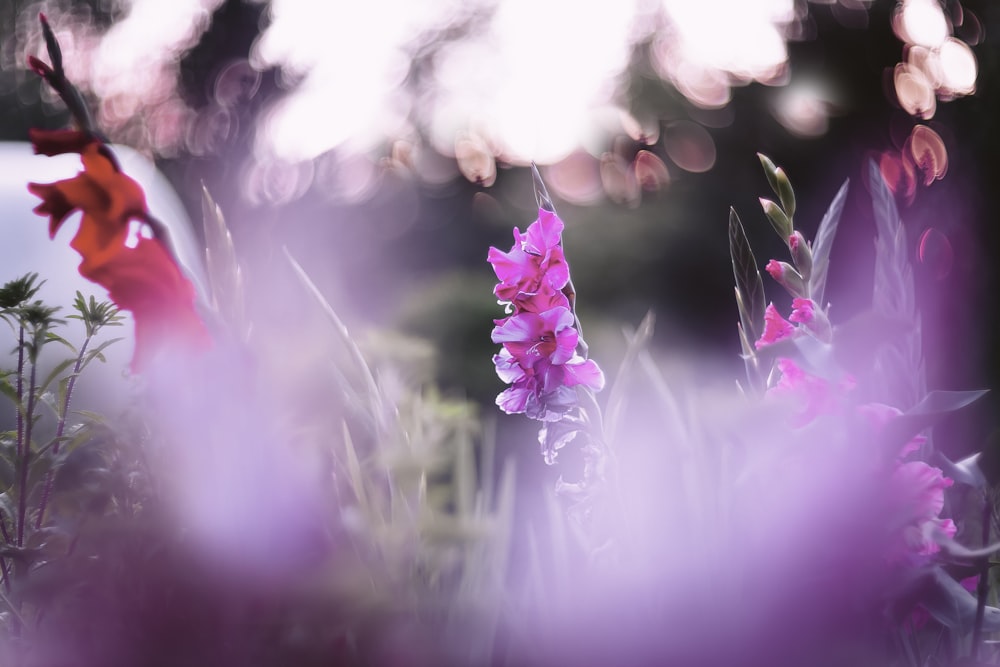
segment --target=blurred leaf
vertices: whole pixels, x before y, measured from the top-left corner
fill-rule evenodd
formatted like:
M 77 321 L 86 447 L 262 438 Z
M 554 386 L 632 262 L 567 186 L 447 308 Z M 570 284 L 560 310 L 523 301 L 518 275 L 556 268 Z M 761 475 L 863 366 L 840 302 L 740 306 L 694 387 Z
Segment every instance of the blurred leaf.
M 637 362 L 640 352 L 648 345 L 653 333 L 655 322 L 654 312 L 650 310 L 644 317 L 634 334 L 627 331 L 623 332 L 627 341 L 624 356 L 614 382 L 610 388 L 606 405 L 604 422 L 606 427 L 606 436 L 612 444 L 617 441 L 617 431 L 625 404 L 625 391 Z
M 905 323 L 906 334 L 898 339 L 894 345 L 885 347 L 876 355 L 875 366 L 881 384 L 878 398 L 891 405 L 906 406 L 915 404 L 926 391 L 922 357 L 921 320 L 917 311 L 913 275 L 905 229 L 899 216 L 893 195 L 882 176 L 880 168 L 873 160 L 869 162 L 869 178 L 877 233 L 872 307 L 873 311 L 887 317 L 897 318 Z
M 49 331 L 45 333 L 49 342 L 57 342 L 62 344 L 66 346 L 74 355 L 78 354 L 77 348 L 71 343 L 65 339 L 54 332 Z M 72 318 L 74 316 L 68 316 Z
M 987 480 L 979 464 L 981 453 L 980 451 L 957 462 L 953 462 L 939 451 L 935 452 L 937 466 L 941 468 L 945 475 L 955 481 L 976 488 L 982 488 L 987 484 Z
M 10 400 L 14 405 L 17 411 L 22 415 L 26 414 L 26 409 L 24 405 L 18 398 L 16 389 L 7 378 L 0 378 L 0 392 Z
M 76 360 L 72 358 L 64 360 L 58 364 L 48 373 L 38 388 L 39 395 L 40 394 L 44 393 L 52 382 L 57 378 L 68 368 L 69 368 L 75 364 Z
M 329 320 L 350 355 L 357 373 L 362 379 L 365 385 L 367 397 L 373 417 L 378 425 L 384 427 L 383 421 L 384 417 L 381 393 L 370 368 L 364 358 L 358 346 L 351 336 L 345 325 L 301 266 L 285 247 L 285 256 L 308 293 L 311 294 Z
M 823 301 L 829 266 L 829 259 L 846 199 L 849 186 L 849 180 L 845 180 L 824 215 L 816 234 L 812 247 L 813 264 L 809 287 L 810 296 L 820 307 L 824 306 Z
M 985 389 L 976 391 L 934 391 L 929 393 L 915 406 L 887 424 L 882 434 L 882 440 L 889 451 L 896 451 L 896 446 L 901 446 L 923 430 L 933 425 L 943 416 L 967 406 L 988 393 Z
M 933 567 L 921 577 L 919 585 L 920 603 L 935 619 L 947 627 L 964 632 L 971 631 L 976 621 L 977 598 L 960 584 L 938 567 Z M 1000 609 L 988 605 L 984 611 L 982 629 L 991 632 L 1000 630 Z
M 741 319 L 744 329 L 752 340 L 758 340 L 762 332 L 761 328 L 764 319 L 765 303 L 764 288 L 757 264 L 743 227 L 735 210 L 730 208 L 729 231 L 730 249 L 736 286 L 745 312 L 741 312 Z
M 232 237 L 220 208 L 211 196 L 206 186 L 202 182 L 202 206 L 205 247 L 206 272 L 208 277 L 211 305 L 241 337 L 246 337 L 249 327 L 245 320 L 244 288 L 242 270 L 239 264 Z

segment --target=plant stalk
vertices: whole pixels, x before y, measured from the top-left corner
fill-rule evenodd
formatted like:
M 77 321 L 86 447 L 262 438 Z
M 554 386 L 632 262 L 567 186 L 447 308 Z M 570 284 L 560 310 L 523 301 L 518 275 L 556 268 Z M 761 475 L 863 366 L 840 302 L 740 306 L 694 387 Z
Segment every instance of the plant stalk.
M 64 434 L 75 383 L 82 369 L 85 353 L 93 336 L 88 336 L 84 341 L 81 347 L 71 375 L 68 381 L 66 390 L 52 448 L 53 457 L 58 454 L 61 443 L 60 439 Z M 48 470 L 46 475 L 35 526 L 36 531 L 43 525 L 44 516 L 54 480 L 54 471 Z
M 17 547 L 23 547 L 24 538 L 27 509 L 28 491 L 27 487 L 31 450 L 31 435 L 34 409 L 37 378 L 37 358 L 31 365 L 28 393 L 28 403 L 25 411 L 24 436 L 24 445 L 21 460 L 19 487 L 17 531 Z

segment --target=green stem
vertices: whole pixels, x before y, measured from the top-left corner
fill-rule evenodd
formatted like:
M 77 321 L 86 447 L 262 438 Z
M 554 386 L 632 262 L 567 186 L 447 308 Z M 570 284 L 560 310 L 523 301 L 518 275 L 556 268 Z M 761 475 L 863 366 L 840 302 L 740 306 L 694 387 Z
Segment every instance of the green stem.
M 52 449 L 53 456 L 58 454 L 61 443 L 60 439 L 64 434 L 69 409 L 76 380 L 82 369 L 85 353 L 93 336 L 89 336 L 84 340 L 68 381 Z M 51 493 L 54 477 L 53 470 L 47 471 L 35 526 L 36 531 L 41 528 L 48 501 Z
M 24 431 L 24 445 L 21 460 L 18 506 L 17 537 L 17 547 L 23 547 L 27 508 L 28 491 L 27 487 L 31 450 L 31 436 L 33 417 L 35 406 L 37 374 L 37 359 L 32 362 L 29 382 L 28 401 L 25 418 Z
M 25 344 L 24 337 L 25 330 L 23 324 L 21 324 L 19 332 L 17 379 L 16 391 L 18 401 L 16 418 L 17 422 L 17 435 L 16 450 L 17 460 L 19 463 L 23 455 L 24 431 L 24 415 L 22 411 L 23 401 L 23 382 L 24 360 L 24 348 Z

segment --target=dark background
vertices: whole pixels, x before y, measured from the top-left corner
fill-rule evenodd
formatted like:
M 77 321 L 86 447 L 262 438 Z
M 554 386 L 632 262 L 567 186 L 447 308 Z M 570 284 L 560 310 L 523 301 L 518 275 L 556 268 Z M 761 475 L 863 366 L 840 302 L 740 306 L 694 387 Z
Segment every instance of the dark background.
M 810 238 L 839 185 L 848 177 L 852 184 L 834 252 L 827 298 L 833 303 L 832 320 L 839 323 L 869 307 L 873 258 L 871 206 L 863 175 L 873 154 L 899 146 L 915 122 L 886 93 L 886 75 L 901 58 L 902 44 L 889 27 L 894 2 L 880 0 L 848 22 L 837 5 L 810 4 L 802 40 L 789 42 L 791 72 L 816 72 L 839 86 L 844 100 L 821 137 L 806 139 L 791 135 L 769 112 L 768 88 L 755 84 L 734 88 L 728 126 L 708 128 L 718 150 L 715 166 L 699 175 L 672 168 L 669 187 L 643 194 L 640 206 L 628 207 L 607 201 L 584 208 L 555 200 L 567 227 L 565 242 L 593 354 L 612 377 L 621 351 L 620 326 L 636 324 L 650 307 L 658 313 L 657 347 L 675 355 L 741 376 L 727 237 L 728 208 L 733 205 L 741 216 L 760 265 L 784 250 L 760 211 L 756 198 L 771 195 L 755 154 L 766 153 L 789 174 L 798 196 L 797 226 Z M 486 188 L 459 177 L 431 186 L 388 167 L 380 174 L 376 195 L 361 204 L 334 203 L 315 189 L 282 206 L 252 205 L 239 195 L 239 164 L 247 158 L 255 118 L 288 87 L 277 71 L 263 72 L 259 90 L 239 107 L 240 127 L 208 151 L 161 156 L 156 161 L 175 186 L 195 222 L 201 219 L 199 183 L 203 180 L 223 208 L 252 281 L 275 280 L 281 244 L 304 256 L 319 249 L 323 257 L 302 262 L 356 331 L 373 327 L 396 328 L 431 340 L 437 352 L 436 379 L 448 392 L 460 393 L 489 406 L 502 385 L 492 372 L 489 332 L 500 311 L 491 296 L 493 277 L 485 259 L 488 246 L 510 247 L 512 226 L 524 227 L 535 218 L 528 169 L 500 164 L 496 183 Z M 931 125 L 944 138 L 950 160 L 947 176 L 929 187 L 918 187 L 913 202 L 898 201 L 913 249 L 925 228 L 941 230 L 954 250 L 954 264 L 943 278 L 931 267 L 915 264 L 919 304 L 923 312 L 929 388 L 996 387 L 998 370 L 995 254 L 997 250 L 995 161 L 1000 151 L 998 112 L 1000 6 L 990 0 L 963 2 L 980 20 L 984 37 L 974 49 L 980 69 L 976 94 L 939 105 Z M 225 62 L 245 57 L 267 18 L 267 4 L 228 0 L 213 15 L 211 27 L 181 61 L 181 96 L 194 110 L 208 104 L 208 92 Z M 21 69 L 0 70 L 0 139 L 24 141 L 31 126 L 60 127 L 69 120 L 56 104 L 42 104 L 36 80 Z M 640 46 L 621 88 L 623 104 L 636 111 L 651 111 L 664 122 L 697 117 L 699 112 L 667 84 L 644 75 L 645 54 Z M 993 427 L 995 398 L 974 409 L 977 418 L 948 421 L 938 445 L 954 455 L 977 448 Z M 16 17 L 36 6 L 8 0 L 0 11 L 4 63 L 23 63 L 14 34 Z M 446 31 L 416 52 L 407 85 L 418 90 L 432 65 L 434 47 L 449 38 Z M 70 3 L 101 27 L 117 19 L 100 0 Z M 617 136 L 614 150 L 627 159 L 646 148 L 670 163 L 660 142 L 649 146 Z M 252 304 L 257 317 L 284 317 L 288 304 Z M 768 296 L 785 308 L 789 299 L 771 283 Z

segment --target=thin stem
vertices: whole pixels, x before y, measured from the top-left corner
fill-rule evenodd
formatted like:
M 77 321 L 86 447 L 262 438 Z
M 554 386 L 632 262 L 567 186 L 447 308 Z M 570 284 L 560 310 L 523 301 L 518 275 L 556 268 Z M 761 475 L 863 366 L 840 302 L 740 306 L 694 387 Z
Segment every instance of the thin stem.
M 975 661 L 978 657 L 981 642 L 982 628 L 984 618 L 986 598 L 988 590 L 989 563 L 988 559 L 981 564 L 977 589 L 977 605 L 975 623 L 973 630 L 971 653 L 971 658 Z M 984 547 L 989 545 L 990 539 L 992 516 L 992 499 L 988 492 L 984 492 L 984 500 L 982 520 L 982 543 Z
M 0 567 L 2 567 L 3 581 L 4 586 L 8 593 L 10 590 L 10 572 L 7 560 L 6 558 L 0 558 Z M 6 544 L 12 544 L 5 522 L 2 516 L 0 516 L 0 532 Z
M 85 353 L 93 336 L 88 336 L 84 340 L 68 381 L 52 449 L 53 456 L 58 454 L 61 443 L 60 439 L 64 434 L 66 423 L 75 383 L 82 369 Z M 48 501 L 51 493 L 54 477 L 53 470 L 47 471 L 37 518 L 35 524 L 36 531 L 41 528 Z
M 16 446 L 17 460 L 20 461 L 23 455 L 24 431 L 24 415 L 22 411 L 23 401 L 23 384 L 24 356 L 25 342 L 24 338 L 25 330 L 21 323 L 19 331 L 17 378 L 16 392 L 18 401 L 16 408 L 17 438 Z
M 28 491 L 27 487 L 31 450 L 31 436 L 35 399 L 37 376 L 37 359 L 32 363 L 29 382 L 28 403 L 25 416 L 24 435 L 25 444 L 21 461 L 18 507 L 17 538 L 17 547 L 23 547 L 27 508 Z

